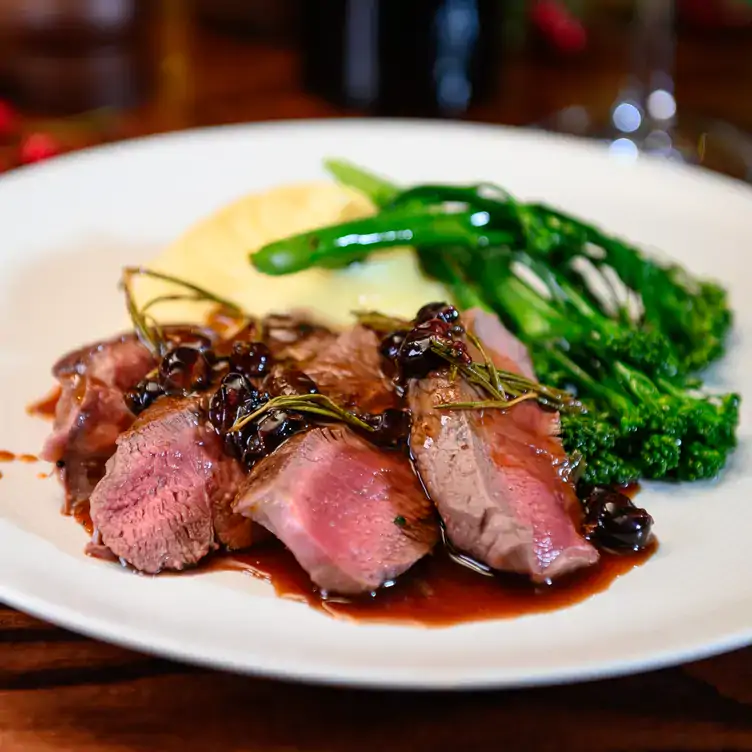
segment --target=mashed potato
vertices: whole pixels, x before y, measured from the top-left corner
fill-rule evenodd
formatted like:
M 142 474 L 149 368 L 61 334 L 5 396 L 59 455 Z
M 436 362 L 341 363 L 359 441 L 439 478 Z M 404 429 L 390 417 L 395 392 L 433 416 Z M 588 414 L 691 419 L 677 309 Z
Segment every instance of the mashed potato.
M 320 320 L 336 327 L 352 322 L 351 311 L 360 309 L 377 310 L 397 316 L 412 317 L 417 309 L 426 302 L 447 298 L 443 286 L 424 278 L 413 253 L 407 248 L 374 255 L 367 261 L 342 270 L 313 269 L 290 276 L 272 277 L 257 272 L 248 261 L 249 253 L 272 241 L 329 224 L 367 216 L 375 211 L 369 201 L 358 193 L 328 182 L 284 186 L 241 198 L 195 225 L 157 256 L 149 267 L 189 281 L 235 302 L 248 312 L 255 315 L 299 309 L 310 310 Z M 208 306 L 191 302 L 169 302 L 151 309 L 162 323 L 181 321 L 200 322 Z M 174 286 L 143 276 L 137 282 L 135 294 L 140 305 L 157 295 L 176 291 Z

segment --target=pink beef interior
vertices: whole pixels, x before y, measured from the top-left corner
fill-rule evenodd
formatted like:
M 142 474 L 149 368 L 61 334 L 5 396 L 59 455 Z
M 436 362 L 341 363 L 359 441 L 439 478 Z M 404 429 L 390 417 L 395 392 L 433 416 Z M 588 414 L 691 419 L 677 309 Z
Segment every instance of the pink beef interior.
M 256 466 L 236 501 L 235 510 L 266 527 L 289 548 L 314 582 L 324 591 L 351 594 L 372 591 L 401 574 L 431 550 L 437 541 L 438 531 L 432 508 L 406 458 L 399 454 L 382 452 L 343 427 L 314 429 L 290 439 L 274 453 Z
M 204 416 L 197 400 L 164 398 L 143 414 L 129 431 L 119 436 L 116 454 L 108 461 L 106 474 L 96 487 L 91 497 L 91 517 L 102 542 L 116 555 L 143 572 L 155 573 L 165 569 L 181 569 L 195 564 L 217 546 L 217 540 L 237 549 L 251 543 L 251 524 L 232 513 L 229 507 L 244 476 L 239 463 L 223 454 L 220 440 L 211 428 L 206 426 Z

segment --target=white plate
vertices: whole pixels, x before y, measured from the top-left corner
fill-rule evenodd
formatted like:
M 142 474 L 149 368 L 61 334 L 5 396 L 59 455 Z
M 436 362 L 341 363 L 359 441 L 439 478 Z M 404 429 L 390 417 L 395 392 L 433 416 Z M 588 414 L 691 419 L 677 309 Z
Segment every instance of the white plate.
M 497 181 L 524 198 L 541 198 L 603 223 L 609 230 L 663 249 L 697 273 L 714 275 L 728 285 L 736 315 L 736 333 L 729 355 L 715 375 L 721 384 L 741 390 L 752 365 L 752 304 L 749 245 L 752 240 L 752 190 L 705 173 L 653 164 L 616 162 L 598 147 L 514 130 L 468 125 L 346 121 L 232 127 L 136 141 L 63 158 L 0 178 L 0 321 L 0 448 L 18 452 L 36 452 L 49 426 L 25 415 L 24 406 L 49 390 L 51 362 L 67 349 L 116 330 L 122 320 L 122 301 L 114 288 L 122 265 L 142 261 L 200 216 L 247 191 L 288 181 L 321 177 L 323 156 L 345 156 L 402 181 Z M 73 521 L 58 514 L 61 492 L 55 481 L 38 479 L 39 465 L 0 465 L 0 597 L 16 607 L 93 636 L 177 658 L 235 670 L 334 683 L 425 688 L 505 686 L 584 679 L 650 668 L 706 655 L 752 642 L 752 573 L 748 553 L 752 531 L 752 471 L 749 434 L 750 401 L 744 407 L 740 448 L 720 483 L 648 488 L 640 498 L 655 517 L 661 548 L 649 563 L 616 581 L 609 590 L 571 608 L 547 614 L 440 629 L 358 625 L 334 620 L 301 605 L 277 599 L 265 584 L 232 572 L 160 578 L 140 577 L 83 555 L 84 534 Z

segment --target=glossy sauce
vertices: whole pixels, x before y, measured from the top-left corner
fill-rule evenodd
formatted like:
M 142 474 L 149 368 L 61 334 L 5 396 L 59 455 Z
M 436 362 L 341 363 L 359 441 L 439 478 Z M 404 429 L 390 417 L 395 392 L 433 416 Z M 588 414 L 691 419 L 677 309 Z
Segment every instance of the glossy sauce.
M 0 450 L 0 461 L 5 463 L 9 462 L 18 461 L 26 463 L 35 463 L 39 461 L 39 459 L 36 455 L 30 454 L 21 454 L 17 455 L 6 450 Z
M 71 513 L 74 518 L 86 531 L 90 536 L 93 532 L 94 526 L 90 514 L 90 506 L 88 501 L 79 503 L 75 506 Z
M 618 491 L 629 498 L 629 499 L 634 500 L 638 493 L 640 492 L 641 488 L 640 484 L 638 482 L 634 482 L 616 488 Z
M 411 623 L 439 627 L 466 622 L 517 617 L 528 614 L 548 612 L 573 605 L 607 589 L 616 579 L 648 560 L 657 548 L 657 542 L 641 553 L 622 556 L 603 553 L 598 565 L 550 586 L 534 586 L 526 578 L 513 575 L 485 576 L 453 562 L 442 549 L 421 561 L 391 587 L 382 589 L 374 595 L 352 598 L 333 597 L 324 599 L 289 551 L 275 540 L 243 553 L 225 554 L 214 557 L 201 566 L 200 571 L 225 570 L 241 571 L 269 582 L 273 585 L 278 596 L 305 603 L 334 617 L 363 621 Z
M 61 388 L 57 386 L 50 391 L 50 393 L 38 401 L 27 406 L 26 410 L 29 415 L 52 419 L 54 418 L 57 405 L 61 395 Z

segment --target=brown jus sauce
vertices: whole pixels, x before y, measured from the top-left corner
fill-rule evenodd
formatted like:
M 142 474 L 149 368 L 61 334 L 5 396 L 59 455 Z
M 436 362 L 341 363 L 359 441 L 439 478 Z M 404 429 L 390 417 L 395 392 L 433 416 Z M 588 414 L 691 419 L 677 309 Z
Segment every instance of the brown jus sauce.
M 374 594 L 347 598 L 339 596 L 323 597 L 288 549 L 276 539 L 269 539 L 244 552 L 220 553 L 206 559 L 193 571 L 198 574 L 214 571 L 233 571 L 247 574 L 270 583 L 278 596 L 306 604 L 333 617 L 366 622 L 387 622 L 439 627 L 468 622 L 508 618 L 553 611 L 573 605 L 607 589 L 616 579 L 646 562 L 658 549 L 657 541 L 638 553 L 620 555 L 603 552 L 598 564 L 550 585 L 533 585 L 526 577 L 508 574 L 485 576 L 457 563 L 441 548 L 419 562 L 390 587 L 382 588 Z M 90 535 L 94 532 L 88 503 L 76 505 L 72 514 Z
M 86 531 L 89 535 L 93 535 L 94 526 L 90 514 L 90 506 L 88 500 L 75 505 L 73 509 L 70 513 L 74 518 Z
M 5 450 L 0 450 L 0 462 L 5 463 L 17 461 L 29 464 L 38 462 L 39 458 L 35 455 L 31 454 L 18 454 Z
M 648 560 L 658 548 L 656 541 L 642 552 L 626 555 L 602 553 L 600 563 L 551 585 L 534 585 L 525 577 L 507 574 L 485 576 L 454 562 L 442 548 L 419 562 L 390 587 L 384 588 L 371 595 L 348 598 L 337 596 L 323 598 L 289 551 L 275 539 L 258 545 L 244 553 L 222 554 L 208 559 L 198 571 L 240 571 L 271 583 L 278 596 L 307 604 L 332 616 L 359 621 L 408 623 L 439 627 L 466 622 L 517 617 L 528 614 L 549 612 L 573 605 L 607 589 L 617 578 Z

